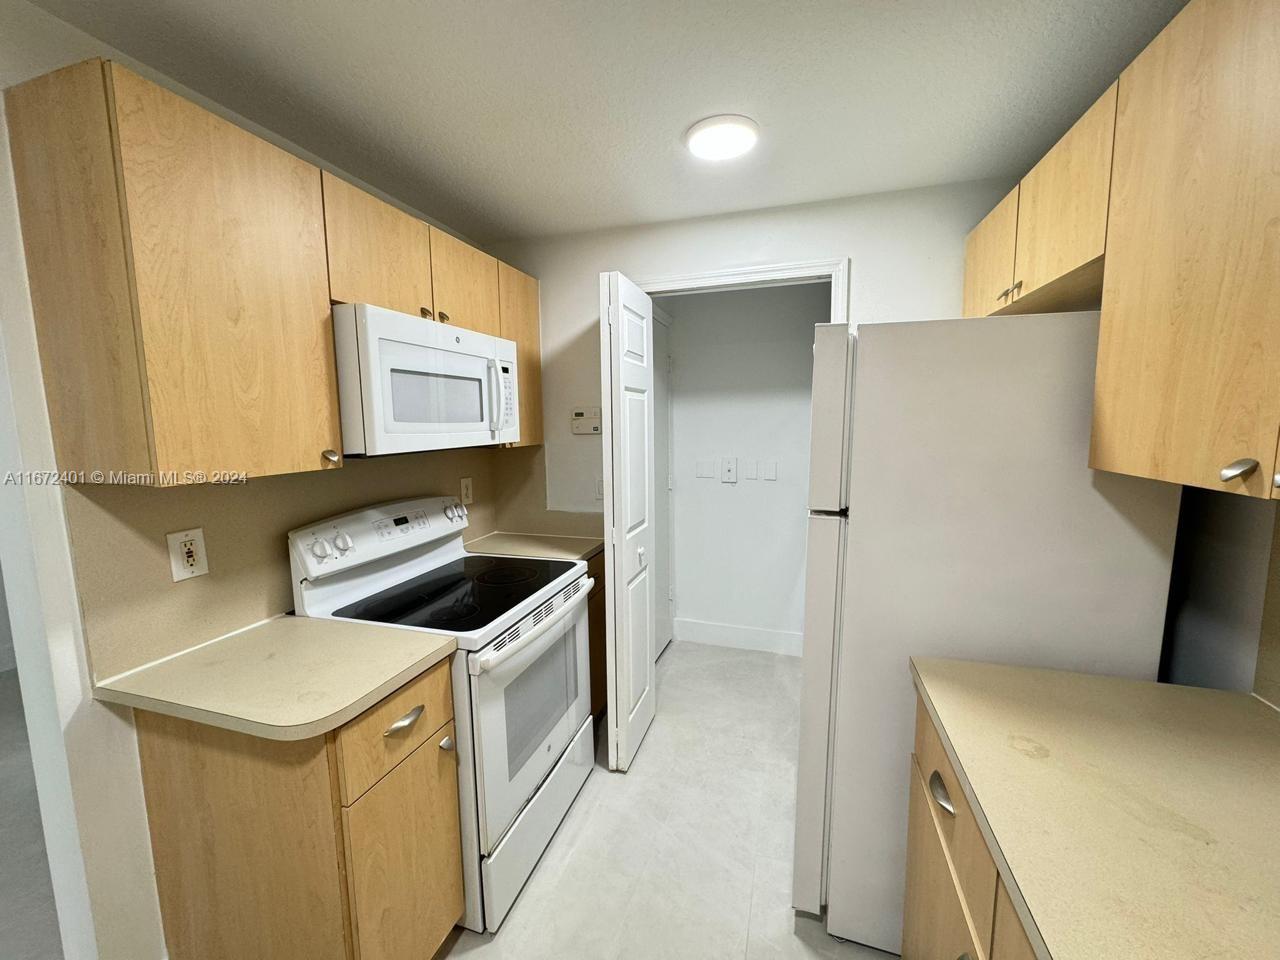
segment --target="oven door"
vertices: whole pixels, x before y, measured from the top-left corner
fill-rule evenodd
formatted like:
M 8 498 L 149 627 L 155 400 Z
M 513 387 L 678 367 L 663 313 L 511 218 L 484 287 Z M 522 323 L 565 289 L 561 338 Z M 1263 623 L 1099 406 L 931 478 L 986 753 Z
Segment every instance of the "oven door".
M 472 702 L 482 854 L 488 856 L 557 761 L 590 712 L 588 633 L 586 602 L 593 581 L 583 579 L 576 594 L 561 607 L 497 651 L 494 645 L 468 655 Z

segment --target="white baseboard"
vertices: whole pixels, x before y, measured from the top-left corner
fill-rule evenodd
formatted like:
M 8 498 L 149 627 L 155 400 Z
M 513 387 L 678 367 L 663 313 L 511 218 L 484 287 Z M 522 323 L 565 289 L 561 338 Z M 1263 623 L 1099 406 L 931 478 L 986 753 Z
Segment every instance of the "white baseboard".
M 675 618 L 673 626 L 675 640 L 794 656 L 801 656 L 803 648 L 803 635 L 799 632 L 780 631 L 703 621 L 687 618 Z

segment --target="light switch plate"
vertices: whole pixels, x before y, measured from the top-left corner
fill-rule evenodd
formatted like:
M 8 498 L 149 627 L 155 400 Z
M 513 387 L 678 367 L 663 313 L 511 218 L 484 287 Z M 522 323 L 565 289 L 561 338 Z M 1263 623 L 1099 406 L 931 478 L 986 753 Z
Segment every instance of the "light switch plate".
M 465 477 L 460 479 L 460 500 L 462 504 L 468 505 L 473 503 L 473 478 Z
M 760 462 L 760 469 L 761 479 L 768 481 L 777 481 L 777 476 L 778 460 L 764 460 Z
M 756 480 L 758 476 L 756 460 L 743 460 L 741 464 L 741 475 L 743 479 L 750 480 Z
M 721 482 L 731 484 L 736 483 L 738 478 L 738 462 L 736 457 L 726 457 L 721 459 Z
M 715 476 L 715 466 L 714 461 L 710 460 L 696 460 L 695 474 L 696 478 L 713 479 Z
M 202 527 L 166 534 L 173 583 L 179 582 L 205 575 L 209 572 Z

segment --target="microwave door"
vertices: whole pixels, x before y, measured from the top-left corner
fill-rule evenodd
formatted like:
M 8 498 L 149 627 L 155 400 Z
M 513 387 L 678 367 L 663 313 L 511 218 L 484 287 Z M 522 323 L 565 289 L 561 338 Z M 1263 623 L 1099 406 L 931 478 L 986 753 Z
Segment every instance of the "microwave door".
M 377 345 L 377 374 L 373 381 L 374 392 L 368 413 L 373 422 L 366 425 L 366 438 L 372 436 L 370 454 L 390 453 L 492 444 L 494 407 L 494 379 L 489 358 L 445 350 L 432 346 L 381 339 Z

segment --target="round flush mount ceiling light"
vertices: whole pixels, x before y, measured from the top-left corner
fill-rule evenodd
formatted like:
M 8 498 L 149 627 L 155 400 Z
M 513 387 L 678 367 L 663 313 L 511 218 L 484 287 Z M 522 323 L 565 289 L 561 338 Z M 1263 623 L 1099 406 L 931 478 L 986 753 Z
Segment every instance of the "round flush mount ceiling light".
M 717 115 L 701 120 L 690 127 L 685 136 L 686 144 L 690 152 L 698 158 L 711 161 L 723 161 L 744 155 L 754 147 L 758 139 L 759 126 L 749 117 L 738 115 Z

